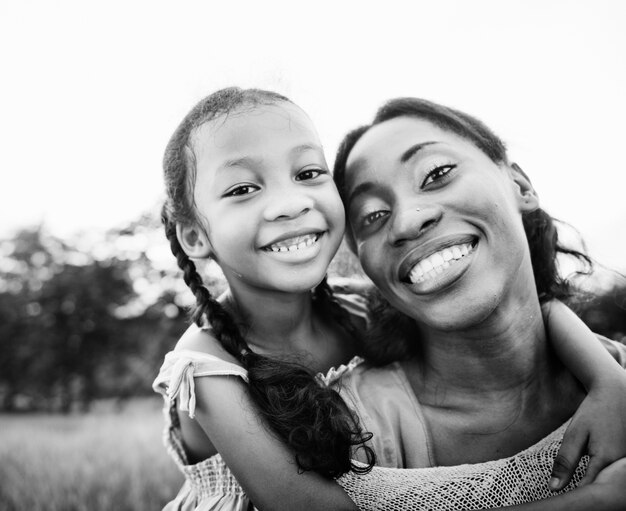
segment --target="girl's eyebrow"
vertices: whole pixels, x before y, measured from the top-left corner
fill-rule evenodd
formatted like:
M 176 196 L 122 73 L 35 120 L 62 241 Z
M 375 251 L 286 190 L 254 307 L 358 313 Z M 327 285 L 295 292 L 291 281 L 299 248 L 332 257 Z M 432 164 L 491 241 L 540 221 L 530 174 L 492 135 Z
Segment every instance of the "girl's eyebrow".
M 319 154 L 323 155 L 323 149 L 321 146 L 312 144 L 302 144 L 293 148 L 290 152 L 293 154 L 299 154 L 308 151 L 312 150 L 319 153 Z
M 225 170 L 234 167 L 245 167 L 250 168 L 262 165 L 262 158 L 257 158 L 249 156 L 245 156 L 243 157 L 230 159 L 225 161 L 219 166 L 218 170 Z M 312 150 L 323 156 L 323 150 L 321 146 L 309 144 L 302 144 L 293 148 L 289 151 L 292 155 L 301 153 Z
M 219 167 L 218 170 L 224 170 L 233 167 L 253 167 L 256 165 L 260 164 L 261 160 L 256 158 L 248 157 L 250 156 L 244 156 L 246 157 L 236 158 L 224 161 Z
M 437 144 L 437 141 L 426 141 L 428 142 L 423 142 L 413 145 L 403 152 L 399 159 L 400 163 L 405 163 L 411 159 L 415 154 L 425 147 L 430 145 Z

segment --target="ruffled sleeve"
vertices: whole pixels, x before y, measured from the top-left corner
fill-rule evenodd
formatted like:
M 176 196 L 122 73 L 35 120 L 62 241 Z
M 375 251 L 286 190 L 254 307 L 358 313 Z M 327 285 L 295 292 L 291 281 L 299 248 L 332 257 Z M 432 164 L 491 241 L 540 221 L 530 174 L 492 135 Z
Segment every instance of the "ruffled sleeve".
M 247 384 L 248 380 L 247 371 L 238 365 L 225 361 L 215 356 L 206 353 L 190 350 L 176 350 L 168 353 L 165 357 L 164 362 L 153 384 L 153 389 L 162 395 L 171 404 L 176 398 L 179 403 L 179 409 L 188 412 L 190 418 L 194 418 L 196 402 L 194 378 L 206 376 L 234 376 L 241 377 Z

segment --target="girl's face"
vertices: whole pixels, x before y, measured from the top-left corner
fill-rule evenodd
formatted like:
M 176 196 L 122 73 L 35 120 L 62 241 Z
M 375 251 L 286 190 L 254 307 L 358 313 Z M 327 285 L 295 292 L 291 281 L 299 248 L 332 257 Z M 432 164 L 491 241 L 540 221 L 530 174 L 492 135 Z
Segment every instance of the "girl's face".
M 536 198 L 529 183 L 506 165 L 497 165 L 469 141 L 419 118 L 400 117 L 376 125 L 363 135 L 351 151 L 346 168 L 346 191 L 349 225 L 363 269 L 392 304 L 404 313 L 433 328 L 447 330 L 466 328 L 483 320 L 510 294 L 517 299 L 526 292 L 535 293 L 528 247 L 521 219 L 521 211 L 537 208 Z
M 341 241 L 344 230 L 344 210 L 326 163 L 318 136 L 309 118 L 296 105 L 284 103 L 246 108 L 206 123 L 197 129 L 192 139 L 197 169 L 194 192 L 195 206 L 203 228 L 208 238 L 213 256 L 220 265 L 231 287 L 243 286 L 289 292 L 300 292 L 312 289 L 321 281 Z

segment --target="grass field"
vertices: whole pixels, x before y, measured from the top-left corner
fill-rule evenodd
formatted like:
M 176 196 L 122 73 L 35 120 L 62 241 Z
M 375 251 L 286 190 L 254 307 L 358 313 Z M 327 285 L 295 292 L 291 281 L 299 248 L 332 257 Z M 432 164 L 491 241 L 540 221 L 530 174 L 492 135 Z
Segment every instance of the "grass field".
M 162 442 L 163 417 L 159 398 L 129 402 L 121 412 L 103 403 L 91 414 L 65 416 L 43 415 L 0 415 L 0 510 L 15 511 L 19 510 L 42 511 L 158 510 L 177 493 L 183 479 L 166 452 Z

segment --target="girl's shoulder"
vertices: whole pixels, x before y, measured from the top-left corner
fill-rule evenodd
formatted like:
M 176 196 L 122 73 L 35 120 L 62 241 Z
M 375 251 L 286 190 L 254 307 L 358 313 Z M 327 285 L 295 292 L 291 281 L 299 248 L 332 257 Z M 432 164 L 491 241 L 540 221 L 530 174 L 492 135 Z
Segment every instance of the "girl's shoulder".
M 235 376 L 247 383 L 249 378 L 247 372 L 236 359 L 223 348 L 209 330 L 192 326 L 185 333 L 181 338 L 174 349 L 166 354 L 162 365 L 156 378 L 153 383 L 153 390 L 162 395 L 170 405 L 178 397 L 180 410 L 188 411 L 190 418 L 194 417 L 196 400 L 194 378 L 214 376 Z
M 224 349 L 213 333 L 210 327 L 201 327 L 193 324 L 188 327 L 179 340 L 174 348 L 173 353 L 184 351 L 185 352 L 193 352 L 202 353 L 216 357 L 226 362 L 241 366 L 239 361 Z

